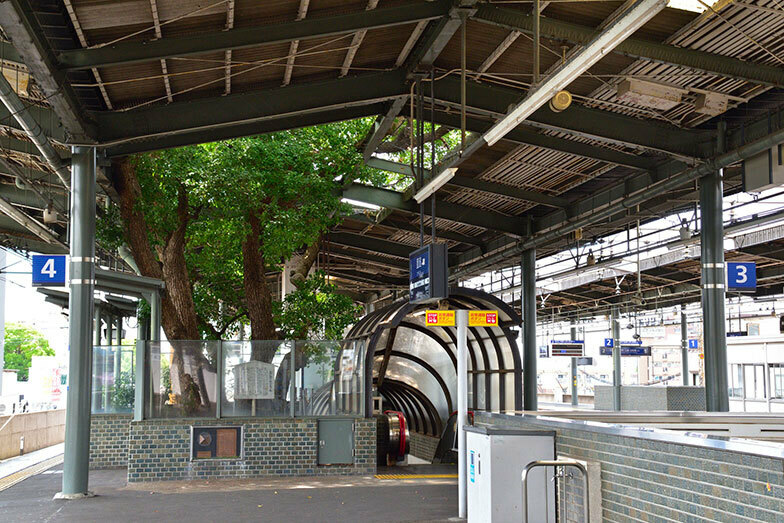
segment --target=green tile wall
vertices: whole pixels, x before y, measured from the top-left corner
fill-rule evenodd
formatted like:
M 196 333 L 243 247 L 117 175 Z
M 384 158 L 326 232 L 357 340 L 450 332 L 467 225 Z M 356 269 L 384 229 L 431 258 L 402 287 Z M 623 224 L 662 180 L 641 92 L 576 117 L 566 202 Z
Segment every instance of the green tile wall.
M 545 427 L 557 431 L 556 447 L 558 454 L 601 463 L 603 519 L 607 522 L 627 522 L 633 520 L 653 522 L 784 522 L 784 461 L 732 451 L 640 438 L 569 428 L 538 423 L 511 416 L 485 417 L 477 412 L 477 422 L 506 426 Z
M 376 419 L 355 419 L 354 437 L 355 449 L 354 465 L 317 466 L 318 438 L 317 419 L 270 418 L 265 419 L 199 420 L 148 420 L 131 423 L 128 457 L 128 482 L 194 479 L 245 478 L 264 476 L 331 475 L 373 475 L 376 470 Z M 244 425 L 244 458 L 239 460 L 190 460 L 190 428 L 191 424 L 202 425 Z
M 127 467 L 128 462 L 129 429 L 132 417 L 130 414 L 92 414 L 91 419 L 90 450 L 90 469 L 121 468 Z

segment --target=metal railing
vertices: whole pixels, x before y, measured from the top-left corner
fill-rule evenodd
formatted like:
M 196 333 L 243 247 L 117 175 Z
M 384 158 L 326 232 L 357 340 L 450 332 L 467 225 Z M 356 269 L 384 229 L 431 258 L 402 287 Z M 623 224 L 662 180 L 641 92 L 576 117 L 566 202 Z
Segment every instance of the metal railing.
M 540 460 L 531 462 L 526 465 L 521 473 L 522 491 L 522 507 L 523 523 L 528 523 L 528 490 L 527 486 L 528 476 L 531 470 L 538 467 L 566 467 L 568 466 L 577 468 L 582 475 L 583 481 L 583 505 L 584 519 L 585 523 L 590 523 L 590 519 L 588 481 L 588 475 L 586 467 L 580 462 L 573 460 Z M 557 475 L 552 479 L 557 479 Z M 549 514 L 546 519 L 549 520 Z

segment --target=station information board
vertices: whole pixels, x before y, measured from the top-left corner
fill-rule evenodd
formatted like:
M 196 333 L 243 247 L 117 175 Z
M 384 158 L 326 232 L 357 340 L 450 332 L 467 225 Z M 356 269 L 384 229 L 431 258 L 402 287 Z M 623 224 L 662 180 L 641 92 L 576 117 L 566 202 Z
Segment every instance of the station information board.
M 634 344 L 635 345 L 628 345 L 621 343 L 620 348 L 622 357 L 627 356 L 651 356 L 651 347 Z M 600 347 L 600 355 L 607 356 L 612 354 L 613 348 L 605 347 Z
M 411 252 L 409 258 L 410 268 L 409 291 L 409 303 L 419 303 L 441 299 L 448 297 L 448 252 L 446 244 L 431 244 Z
M 550 345 L 550 353 L 552 357 L 560 356 L 567 357 L 584 357 L 584 341 L 578 340 L 551 340 Z
M 273 364 L 253 360 L 239 364 L 233 368 L 234 378 L 234 399 L 274 399 L 274 391 L 275 369 Z

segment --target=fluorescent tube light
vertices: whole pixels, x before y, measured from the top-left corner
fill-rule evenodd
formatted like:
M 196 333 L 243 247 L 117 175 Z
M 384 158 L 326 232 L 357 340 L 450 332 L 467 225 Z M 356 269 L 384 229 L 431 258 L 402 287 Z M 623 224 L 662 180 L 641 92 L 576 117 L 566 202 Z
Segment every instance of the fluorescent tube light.
M 482 136 L 489 146 L 493 145 L 551 99 L 558 91 L 567 88 L 569 84 L 582 74 L 637 30 L 665 7 L 667 0 L 640 0 L 607 27 L 602 32 L 539 85 L 532 88 L 526 98 Z
M 457 170 L 457 167 L 452 167 L 446 169 L 433 178 L 413 196 L 417 203 L 421 203 L 442 187 L 450 180 L 453 178 Z

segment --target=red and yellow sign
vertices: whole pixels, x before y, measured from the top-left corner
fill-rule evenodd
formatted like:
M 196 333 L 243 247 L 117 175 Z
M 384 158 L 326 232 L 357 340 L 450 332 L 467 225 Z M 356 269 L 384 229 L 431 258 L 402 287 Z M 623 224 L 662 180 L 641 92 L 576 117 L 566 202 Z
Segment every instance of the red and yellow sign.
M 452 310 L 428 310 L 426 313 L 426 326 L 456 326 L 456 313 Z
M 498 327 L 498 310 L 483 310 L 481 311 L 468 311 L 468 325 L 471 327 Z

